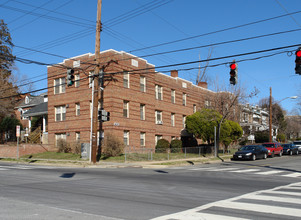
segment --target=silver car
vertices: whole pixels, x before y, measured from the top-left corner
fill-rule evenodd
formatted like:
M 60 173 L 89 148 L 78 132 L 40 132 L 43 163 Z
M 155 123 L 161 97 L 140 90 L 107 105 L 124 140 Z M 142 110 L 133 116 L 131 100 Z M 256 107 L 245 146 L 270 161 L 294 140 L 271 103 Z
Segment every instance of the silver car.
M 298 151 L 301 152 L 301 141 L 300 140 L 298 141 L 294 141 L 293 143 L 298 147 Z

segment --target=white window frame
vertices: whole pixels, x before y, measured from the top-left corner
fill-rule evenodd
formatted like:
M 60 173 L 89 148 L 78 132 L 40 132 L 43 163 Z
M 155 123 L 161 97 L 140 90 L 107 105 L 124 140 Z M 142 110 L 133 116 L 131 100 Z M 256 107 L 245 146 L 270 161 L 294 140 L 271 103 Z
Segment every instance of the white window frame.
M 75 106 L 76 116 L 79 116 L 80 114 L 80 103 L 76 103 Z
M 140 132 L 140 146 L 143 146 L 144 148 L 145 144 L 145 132 Z
M 155 135 L 155 145 L 157 145 L 157 142 L 164 137 L 161 135 Z
M 61 77 L 61 78 L 54 79 L 54 94 L 58 94 L 65 93 L 66 87 L 66 81 L 65 77 Z
M 182 119 L 183 127 L 184 128 L 185 128 L 186 116 L 187 115 L 183 115 Z
M 193 104 L 193 113 L 196 113 L 197 109 L 196 104 Z
M 129 146 L 129 137 L 130 135 L 128 130 L 124 130 L 124 136 L 123 134 L 124 144 L 127 146 Z
M 156 95 L 156 99 L 159 100 L 163 100 L 163 87 L 159 85 L 156 85 L 155 87 Z
M 144 76 L 140 76 L 140 91 L 142 92 L 146 92 L 146 77 Z
M 155 113 L 155 118 L 156 122 L 155 120 L 156 124 L 162 124 L 163 123 L 162 112 L 163 111 L 156 110 Z
M 145 120 L 145 104 L 140 104 L 140 118 L 141 120 Z
M 129 72 L 128 71 L 124 71 L 123 74 L 123 87 L 126 88 L 130 88 L 130 79 Z
M 75 137 L 76 141 L 78 141 L 79 143 L 80 139 L 80 132 L 75 132 Z
M 55 109 L 55 121 L 65 121 L 66 119 L 66 106 L 64 105 L 62 106 L 56 106 Z
M 129 118 L 129 101 L 123 100 L 123 117 L 125 118 Z
M 176 96 L 175 91 L 173 88 L 171 91 L 171 103 L 174 104 L 176 103 Z
M 75 74 L 75 87 L 79 87 L 80 85 L 80 74 Z
M 66 142 L 66 133 L 57 133 L 59 134 L 55 134 L 55 143 L 57 147 L 58 140 L 61 139 L 65 140 Z
M 174 128 L 175 124 L 175 113 L 171 113 L 171 126 L 173 126 Z
M 182 98 L 182 102 L 183 106 L 186 106 L 187 102 L 187 94 L 185 93 L 183 93 Z

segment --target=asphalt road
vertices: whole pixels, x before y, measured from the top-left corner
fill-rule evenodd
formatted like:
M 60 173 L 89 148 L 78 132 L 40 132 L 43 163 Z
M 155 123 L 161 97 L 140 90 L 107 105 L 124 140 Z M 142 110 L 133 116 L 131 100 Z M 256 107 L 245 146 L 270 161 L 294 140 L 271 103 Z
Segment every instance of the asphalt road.
M 17 164 L 0 162 L 0 219 L 102 219 L 106 220 L 115 219 L 141 220 L 148 219 L 166 220 L 173 219 L 301 219 L 301 159 L 301 155 L 296 156 L 286 156 L 254 161 L 234 161 L 215 164 L 193 165 L 188 162 L 188 166 L 159 169 L 125 168 L 72 168 Z

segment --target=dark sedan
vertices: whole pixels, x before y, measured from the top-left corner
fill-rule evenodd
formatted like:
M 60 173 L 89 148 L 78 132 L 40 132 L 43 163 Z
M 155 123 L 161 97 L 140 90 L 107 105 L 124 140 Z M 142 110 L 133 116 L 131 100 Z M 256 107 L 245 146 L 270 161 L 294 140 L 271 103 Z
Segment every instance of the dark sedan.
M 234 154 L 232 159 L 235 160 L 251 160 L 255 161 L 258 158 L 266 159 L 268 155 L 268 151 L 264 146 L 258 145 L 246 145 L 248 146 L 244 146 L 241 148 Z
M 298 152 L 298 147 L 292 143 L 288 144 L 282 144 L 283 150 L 283 154 L 291 155 L 295 154 L 298 155 L 299 151 Z

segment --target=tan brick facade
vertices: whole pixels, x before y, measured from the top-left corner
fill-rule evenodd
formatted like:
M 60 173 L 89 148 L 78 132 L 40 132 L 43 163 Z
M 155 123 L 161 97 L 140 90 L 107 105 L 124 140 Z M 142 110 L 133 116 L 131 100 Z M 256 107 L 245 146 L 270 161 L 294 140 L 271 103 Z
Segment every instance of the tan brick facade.
M 206 88 L 206 83 L 199 86 L 194 85 L 190 82 L 179 78 L 177 72 L 173 71 L 171 76 L 155 72 L 154 67 L 145 60 L 136 57 L 127 53 L 108 50 L 101 53 L 101 61 L 104 65 L 113 60 L 105 69 L 104 109 L 110 113 L 110 121 L 104 123 L 104 135 L 108 132 L 114 133 L 123 140 L 125 130 L 129 132 L 129 145 L 136 148 L 142 147 L 149 148 L 155 148 L 155 136 L 159 135 L 171 142 L 171 138 L 180 138 L 183 127 L 183 117 L 190 115 L 197 109 L 204 106 L 205 100 L 208 95 L 214 93 Z M 61 63 L 64 67 L 59 65 L 54 67 L 48 67 L 48 131 L 50 144 L 55 144 L 55 134 L 66 134 L 66 140 L 71 143 L 76 141 L 76 133 L 80 135 L 80 142 L 85 143 L 90 143 L 90 137 L 91 121 L 90 114 L 90 103 L 92 99 L 92 88 L 89 84 L 89 73 L 95 68 L 93 54 L 86 54 L 79 57 L 72 58 Z M 66 66 L 73 68 L 73 62 L 80 59 L 80 68 L 75 68 L 75 74 L 79 74 L 80 79 L 78 88 L 74 86 L 62 88 L 62 93 L 54 94 L 54 79 L 66 77 Z M 65 106 L 65 120 L 56 122 L 55 117 L 56 113 L 55 108 L 60 106 Z M 141 77 L 145 77 L 145 91 L 141 91 L 140 85 Z M 123 71 L 131 71 L 138 70 L 133 72 L 129 72 L 128 84 L 124 80 L 124 75 Z M 140 134 L 145 134 L 145 146 L 141 146 L 140 141 Z M 128 110 L 128 117 L 124 117 L 124 101 L 129 108 Z M 162 100 L 156 99 L 156 88 L 161 91 L 161 95 Z M 160 121 L 156 122 L 156 111 L 161 112 L 162 117 Z M 141 108 L 145 109 L 145 119 L 141 121 Z M 76 116 L 76 104 L 80 106 L 80 115 Z M 172 90 L 175 94 L 175 103 L 172 103 Z M 174 115 L 175 122 L 173 127 L 171 120 L 172 114 Z M 183 99 L 187 101 L 184 107 L 183 103 Z M 128 85 L 130 88 L 125 88 L 124 84 Z

